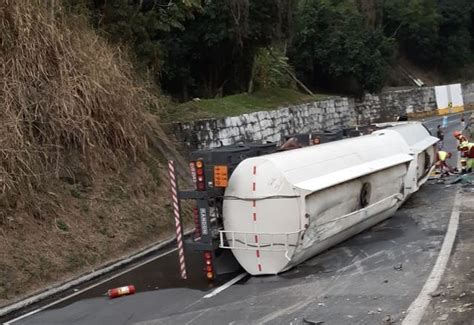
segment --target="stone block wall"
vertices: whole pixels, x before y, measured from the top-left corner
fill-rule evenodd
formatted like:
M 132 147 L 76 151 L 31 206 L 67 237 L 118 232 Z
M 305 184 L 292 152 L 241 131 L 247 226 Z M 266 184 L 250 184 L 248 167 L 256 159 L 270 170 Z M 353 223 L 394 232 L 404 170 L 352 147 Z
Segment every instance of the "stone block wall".
M 413 115 L 417 116 L 430 114 L 437 109 L 436 98 L 434 87 L 424 87 L 422 88 L 414 88 L 410 89 L 383 93 L 381 96 L 381 106 L 383 107 L 383 111 L 398 111 L 400 115 L 405 114 Z
M 322 130 L 343 128 L 355 124 L 354 113 L 354 101 L 347 98 L 333 98 L 328 100 L 308 103 L 282 108 L 272 111 L 263 111 L 250 113 L 239 116 L 220 119 L 202 120 L 190 123 L 179 123 L 175 125 L 175 133 L 191 148 L 210 148 L 248 141 L 282 141 L 285 135 L 308 132 L 314 130 Z
M 462 85 L 463 96 L 463 100 L 465 108 L 466 109 L 474 109 L 474 83 L 468 83 Z
M 322 101 L 308 103 L 286 107 L 271 111 L 263 111 L 250 113 L 239 116 L 217 119 L 201 120 L 193 122 L 174 124 L 173 129 L 179 140 L 184 142 L 191 149 L 212 148 L 242 142 L 258 142 L 271 141 L 281 142 L 286 135 L 315 131 L 332 130 L 375 122 L 393 121 L 398 116 L 407 114 L 418 117 L 433 114 L 437 108 L 434 87 L 423 87 L 385 92 L 378 94 L 367 94 L 361 99 L 337 97 Z M 467 106 L 471 105 L 474 110 L 474 83 L 463 85 L 464 101 Z

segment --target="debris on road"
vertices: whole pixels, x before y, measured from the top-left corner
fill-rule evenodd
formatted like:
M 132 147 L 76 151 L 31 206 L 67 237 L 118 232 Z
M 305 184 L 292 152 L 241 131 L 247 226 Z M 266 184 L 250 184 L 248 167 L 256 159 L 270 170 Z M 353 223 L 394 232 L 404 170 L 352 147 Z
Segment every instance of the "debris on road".
M 395 270 L 400 271 L 404 268 L 403 267 L 402 263 L 400 263 L 398 264 L 393 267 L 394 269 Z
M 436 290 L 438 291 L 435 291 L 431 293 L 430 294 L 431 297 L 436 297 L 440 296 L 443 292 L 440 290 Z
M 457 184 L 470 185 L 474 184 L 474 175 L 472 174 L 465 174 L 463 175 L 458 176 L 453 180 L 449 182 L 447 183 L 449 184 Z
M 315 321 L 304 318 L 303 319 L 303 323 L 308 324 L 315 325 L 319 325 L 324 324 L 324 321 Z
M 445 314 L 441 315 L 439 318 L 438 316 L 438 320 L 445 321 L 448 319 L 449 315 L 448 314 Z

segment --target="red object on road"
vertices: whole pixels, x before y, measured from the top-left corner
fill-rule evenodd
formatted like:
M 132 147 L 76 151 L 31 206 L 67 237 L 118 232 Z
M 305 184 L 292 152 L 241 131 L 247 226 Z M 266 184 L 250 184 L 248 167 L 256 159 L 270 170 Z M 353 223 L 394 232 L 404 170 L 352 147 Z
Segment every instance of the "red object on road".
M 128 285 L 130 286 L 126 286 L 112 289 L 108 290 L 108 295 L 110 299 L 112 299 L 123 296 L 128 295 L 134 294 L 136 291 L 135 287 L 132 285 Z

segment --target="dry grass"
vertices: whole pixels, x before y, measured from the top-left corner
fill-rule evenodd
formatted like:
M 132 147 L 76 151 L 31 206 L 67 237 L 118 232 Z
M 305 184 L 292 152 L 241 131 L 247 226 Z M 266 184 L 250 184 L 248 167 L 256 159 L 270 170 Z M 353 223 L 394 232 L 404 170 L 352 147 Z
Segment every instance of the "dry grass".
M 10 303 L 48 285 L 96 268 L 103 263 L 124 256 L 166 236 L 173 227 L 169 194 L 165 157 L 174 157 L 180 167 L 178 171 L 186 171 L 187 165 L 177 149 L 177 144 L 166 136 L 154 115 L 147 112 L 159 110 L 159 102 L 142 84 L 137 82 L 132 67 L 123 51 L 108 44 L 94 33 L 83 18 L 66 15 L 56 0 L 1 0 L 0 5 L 0 269 L 0 305 Z
M 19 200 L 25 202 L 46 179 L 74 173 L 69 168 L 65 152 L 73 154 L 90 173 L 100 169 L 112 170 L 121 165 L 126 157 L 134 159 L 147 148 L 145 133 L 148 127 L 144 117 L 147 107 L 157 104 L 157 100 L 135 82 L 131 66 L 118 48 L 108 45 L 95 34 L 82 18 L 66 16 L 60 6 L 55 5 L 53 0 L 2 0 L 0 4 L 0 76 L 0 204 L 16 205 Z

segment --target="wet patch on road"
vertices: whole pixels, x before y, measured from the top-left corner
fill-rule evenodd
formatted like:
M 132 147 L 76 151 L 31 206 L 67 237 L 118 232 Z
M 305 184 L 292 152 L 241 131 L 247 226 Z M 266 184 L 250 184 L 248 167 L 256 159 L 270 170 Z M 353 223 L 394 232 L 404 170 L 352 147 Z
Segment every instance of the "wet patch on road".
M 192 253 L 186 253 L 186 259 L 188 271 L 188 278 L 184 280 L 180 278 L 180 274 L 178 262 L 178 253 L 175 251 L 167 255 L 142 266 L 130 272 L 124 274 L 71 299 L 53 307 L 54 308 L 61 308 L 74 302 L 86 299 L 101 297 L 106 297 L 109 289 L 133 284 L 138 292 L 143 292 L 175 288 L 184 288 L 206 292 L 215 288 L 236 275 L 232 274 L 219 277 L 217 280 L 210 282 L 205 278 L 203 268 L 203 259 L 202 254 Z

